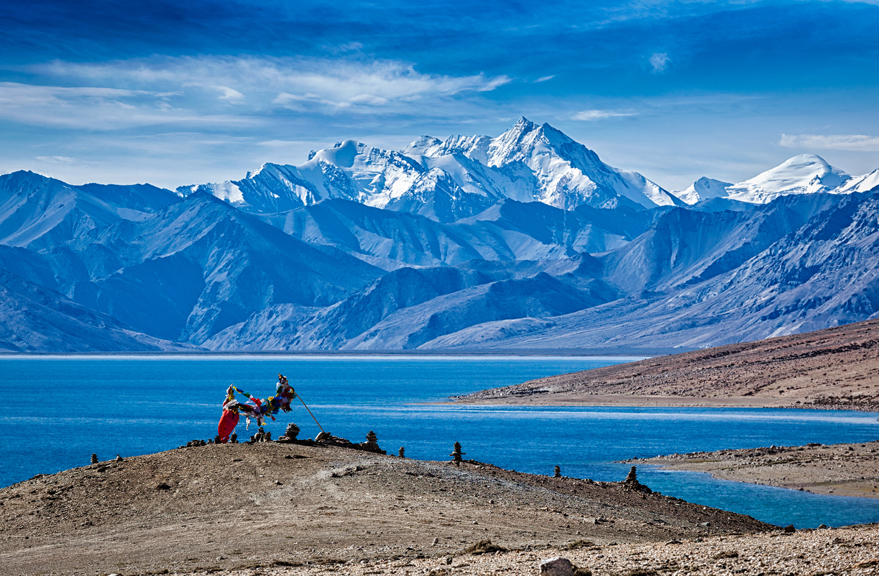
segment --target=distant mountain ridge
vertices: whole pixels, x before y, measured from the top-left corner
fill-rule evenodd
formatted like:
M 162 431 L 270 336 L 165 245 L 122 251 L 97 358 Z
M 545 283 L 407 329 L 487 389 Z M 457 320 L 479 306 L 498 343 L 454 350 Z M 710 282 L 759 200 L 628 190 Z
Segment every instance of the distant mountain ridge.
M 399 153 L 348 140 L 314 153 L 300 166 L 266 164 L 241 180 L 181 187 L 174 192 L 150 186 L 72 185 L 25 171 L 0 176 L 0 350 L 25 352 L 139 350 L 434 350 L 588 349 L 605 351 L 696 348 L 795 333 L 879 316 L 879 223 L 879 171 L 854 178 L 816 156 L 798 156 L 740 185 L 702 178 L 678 198 L 642 176 L 607 166 L 595 153 L 547 124 L 537 125 L 523 118 L 501 136 L 420 137 Z

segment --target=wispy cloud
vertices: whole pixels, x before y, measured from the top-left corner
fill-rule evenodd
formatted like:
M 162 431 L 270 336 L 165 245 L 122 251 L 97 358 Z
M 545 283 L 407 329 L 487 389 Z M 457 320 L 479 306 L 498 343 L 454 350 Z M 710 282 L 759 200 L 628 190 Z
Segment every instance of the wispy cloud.
M 595 121 L 610 118 L 635 116 L 639 114 L 636 112 L 625 112 L 610 110 L 602 110 L 595 109 L 591 110 L 587 110 L 581 111 L 573 115 L 572 119 L 582 121 Z
M 799 148 L 825 150 L 831 149 L 836 150 L 867 152 L 879 152 L 879 137 L 864 135 L 792 135 L 782 134 L 778 145 L 789 148 Z
M 21 124 L 87 130 L 115 130 L 141 126 L 185 124 L 201 126 L 227 122 L 230 126 L 244 126 L 253 124 L 253 120 L 245 117 L 192 111 L 175 107 L 169 103 L 169 95 L 164 92 L 97 87 L 71 87 L 36 85 L 7 82 L 1 82 L 0 87 L 0 118 Z
M 655 53 L 648 59 L 653 68 L 653 72 L 656 73 L 663 72 L 667 67 L 670 59 L 667 53 Z
M 534 83 L 542 83 L 550 80 L 554 78 L 556 76 L 552 75 L 547 75 L 549 76 L 544 76 L 537 79 L 532 82 Z
M 203 57 L 155 58 L 133 61 L 119 61 L 91 64 L 56 62 L 32 67 L 33 71 L 51 78 L 73 80 L 79 83 L 180 94 L 179 102 L 188 98 L 202 101 L 206 98 L 198 90 L 220 96 L 215 98 L 226 103 L 247 103 L 257 110 L 278 107 L 299 111 L 326 113 L 349 112 L 398 113 L 410 103 L 433 101 L 495 90 L 511 80 L 506 76 L 489 77 L 483 74 L 455 76 L 420 73 L 410 64 L 397 61 L 355 58 L 289 58 L 225 57 Z

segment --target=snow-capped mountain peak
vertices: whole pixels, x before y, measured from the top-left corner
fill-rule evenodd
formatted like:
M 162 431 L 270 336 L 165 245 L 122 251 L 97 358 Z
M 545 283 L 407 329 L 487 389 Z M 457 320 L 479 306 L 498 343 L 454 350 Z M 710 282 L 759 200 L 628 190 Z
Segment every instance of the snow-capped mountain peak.
M 424 135 L 400 152 L 378 148 L 353 140 L 345 140 L 332 147 L 311 153 L 305 163 L 298 166 L 266 164 L 242 180 L 182 187 L 177 191 L 183 196 L 203 190 L 244 209 L 264 214 L 274 214 L 329 198 L 342 198 L 375 207 L 423 213 L 416 200 L 425 197 L 425 189 L 433 199 L 434 183 L 442 182 L 443 198 L 456 198 L 456 202 L 475 202 L 470 208 L 458 206 L 451 214 L 471 214 L 487 200 L 509 198 L 525 202 L 537 201 L 569 210 L 585 203 L 597 207 L 627 206 L 648 208 L 679 203 L 677 199 L 639 174 L 621 171 L 604 164 L 594 152 L 548 124 L 538 125 L 522 117 L 508 130 L 496 138 L 485 136 L 451 136 L 443 140 Z M 425 181 L 423 175 L 434 170 L 445 171 L 448 178 L 435 174 Z
M 730 199 L 753 203 L 767 203 L 780 196 L 794 194 L 826 193 L 838 188 L 851 178 L 847 173 L 830 165 L 822 157 L 811 154 L 803 154 L 791 158 L 780 165 L 744 182 L 730 186 L 727 195 Z
M 697 180 L 689 187 L 686 190 L 674 193 L 679 199 L 691 205 L 703 200 L 727 196 L 727 188 L 733 184 L 705 177 L 704 177 Z

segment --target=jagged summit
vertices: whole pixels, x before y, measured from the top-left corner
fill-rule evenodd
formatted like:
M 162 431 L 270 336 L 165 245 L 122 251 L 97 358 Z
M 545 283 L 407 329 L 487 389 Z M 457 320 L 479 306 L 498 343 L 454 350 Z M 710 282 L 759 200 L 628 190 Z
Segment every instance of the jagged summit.
M 416 198 L 437 198 L 437 183 L 442 182 L 441 196 L 455 205 L 454 210 L 442 210 L 447 217 L 472 215 L 485 205 L 485 198 L 500 200 L 507 198 L 529 202 L 537 201 L 570 210 L 584 204 L 599 207 L 627 206 L 645 208 L 680 203 L 677 199 L 639 174 L 621 171 L 604 164 L 595 153 L 548 124 L 538 125 L 522 117 L 508 130 L 496 138 L 482 135 L 450 137 L 442 140 L 429 136 L 422 136 L 400 152 L 378 148 L 353 140 L 344 140 L 329 148 L 310 153 L 307 162 L 298 166 L 266 164 L 241 180 L 182 187 L 177 191 L 183 196 L 201 188 L 237 206 L 262 214 L 277 214 L 302 206 L 308 206 L 329 198 L 345 199 L 376 207 L 426 214 L 436 213 L 417 204 Z M 436 174 L 437 170 L 445 173 L 444 178 Z

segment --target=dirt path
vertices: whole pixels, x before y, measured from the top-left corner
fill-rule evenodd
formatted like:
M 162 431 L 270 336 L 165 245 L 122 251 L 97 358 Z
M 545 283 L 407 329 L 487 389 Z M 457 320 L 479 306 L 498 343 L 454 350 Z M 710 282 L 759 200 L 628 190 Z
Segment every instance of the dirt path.
M 796 447 L 771 447 L 671 455 L 647 459 L 631 460 L 635 463 L 656 464 L 671 469 L 707 472 L 716 477 L 729 480 L 777 486 L 823 494 L 879 498 L 879 440 L 863 444 L 811 445 Z

